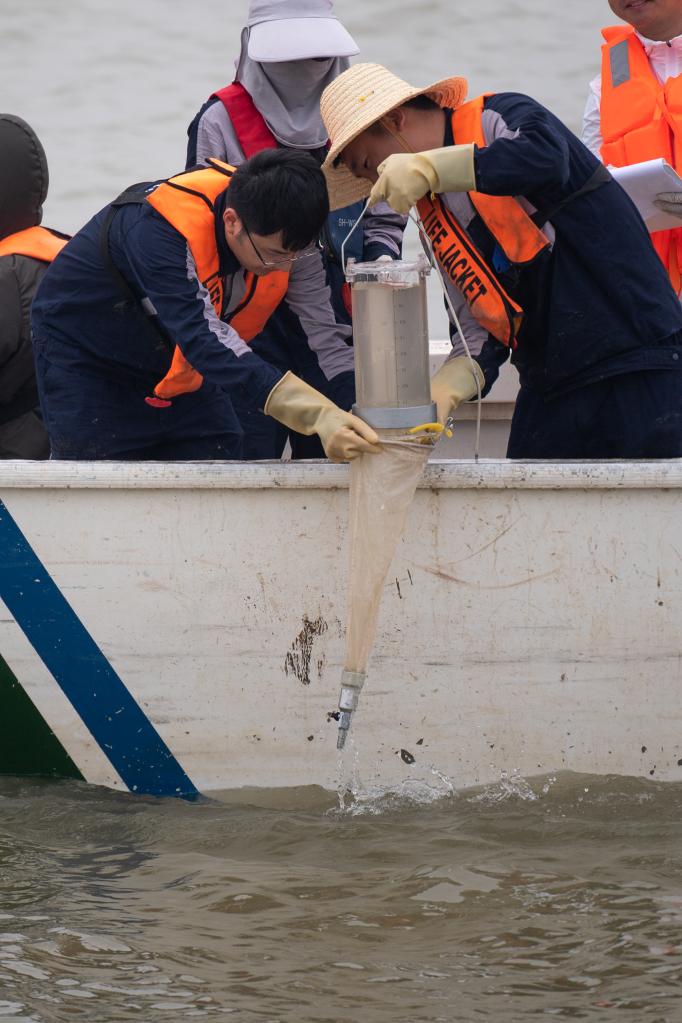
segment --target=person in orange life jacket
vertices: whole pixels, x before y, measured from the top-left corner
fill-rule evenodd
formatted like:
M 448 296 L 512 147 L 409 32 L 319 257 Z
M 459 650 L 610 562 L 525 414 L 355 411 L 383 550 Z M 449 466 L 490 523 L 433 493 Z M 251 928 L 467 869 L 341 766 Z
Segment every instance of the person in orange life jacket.
M 49 264 L 65 243 L 66 237 L 41 226 L 43 207 L 48 191 L 48 168 L 44 149 L 32 128 L 22 118 L 9 114 L 0 114 L 0 298 L 0 458 L 44 459 L 49 457 L 49 440 L 39 413 L 33 353 L 30 337 L 29 310 L 35 291 Z
M 329 206 L 324 177 L 309 154 L 267 150 L 235 169 L 216 161 L 213 166 L 154 183 L 134 186 L 94 217 L 63 250 L 44 277 L 33 304 L 32 323 L 40 401 L 56 459 L 153 459 L 240 458 L 243 436 L 229 398 L 242 388 L 266 414 L 306 435 L 317 434 L 331 460 L 351 459 L 361 451 L 378 451 L 376 433 L 290 372 L 284 373 L 262 360 L 248 345 L 277 304 L 294 261 L 308 259 Z
M 473 356 L 473 365 L 464 354 L 452 325 L 453 354 L 432 379 L 432 392 L 442 422 L 457 405 L 489 390 L 508 356 L 519 370 L 521 385 L 512 423 L 508 455 L 515 458 L 577 458 L 670 457 L 682 455 L 682 310 L 642 221 L 626 194 L 581 142 L 549 111 L 531 98 L 515 93 L 488 94 L 466 102 L 466 81 L 454 77 L 419 90 L 377 65 L 356 65 L 333 82 L 322 96 L 321 111 L 332 142 L 325 167 L 332 207 L 369 195 L 371 203 L 383 198 L 403 214 L 415 204 Z
M 676 140 L 682 129 L 682 0 L 608 0 L 611 11 L 626 23 L 603 29 L 602 73 L 592 81 L 583 119 L 582 140 L 606 165 L 620 167 L 662 157 L 682 173 L 682 149 Z M 681 221 L 679 228 L 654 232 L 653 239 L 656 250 L 668 270 L 674 288 L 680 295 L 682 287 L 682 192 L 666 192 L 658 196 L 656 206 Z
M 359 52 L 356 43 L 333 13 L 332 0 L 250 0 L 233 84 L 215 91 L 194 118 L 188 130 L 187 168 L 206 163 L 213 156 L 236 166 L 262 148 L 279 147 L 309 151 L 321 164 L 327 154 L 327 135 L 318 110 L 323 88 L 349 66 L 349 57 Z M 341 244 L 362 210 L 362 203 L 331 213 L 323 230 L 320 257 L 294 268 L 286 297 L 261 334 L 252 343 L 254 351 L 281 368 L 293 370 L 346 408 L 355 400 L 348 290 L 341 267 Z M 358 259 L 397 258 L 401 250 L 404 220 L 384 204 L 362 220 L 346 245 L 346 256 Z M 264 416 L 244 399 L 236 398 L 235 407 L 246 433 L 247 457 L 279 458 L 287 438 L 280 425 Z M 318 457 L 322 454 L 317 439 L 291 436 L 293 457 Z

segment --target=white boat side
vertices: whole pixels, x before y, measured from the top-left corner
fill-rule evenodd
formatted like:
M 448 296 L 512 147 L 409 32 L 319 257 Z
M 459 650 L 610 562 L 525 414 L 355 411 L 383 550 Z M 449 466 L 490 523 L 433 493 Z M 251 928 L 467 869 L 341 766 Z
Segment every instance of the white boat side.
M 1 536 L 6 553 L 0 580 L 0 653 L 85 779 L 135 790 L 160 792 L 310 785 L 334 789 L 347 769 L 337 758 L 335 710 L 344 651 L 348 467 L 323 463 L 148 463 L 0 462 Z M 646 462 L 516 462 L 492 460 L 429 462 L 386 586 L 377 639 L 352 733 L 354 770 L 366 781 L 389 786 L 438 771 L 458 787 L 488 783 L 513 770 L 527 776 L 564 769 L 678 780 L 682 778 L 682 597 L 681 460 Z M 171 784 L 163 779 L 166 761 L 172 765 Z

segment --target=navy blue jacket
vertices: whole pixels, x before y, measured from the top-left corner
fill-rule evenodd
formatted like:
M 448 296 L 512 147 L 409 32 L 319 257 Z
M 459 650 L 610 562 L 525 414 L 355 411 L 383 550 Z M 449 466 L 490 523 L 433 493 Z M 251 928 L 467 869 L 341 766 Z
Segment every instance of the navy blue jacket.
M 507 291 L 524 308 L 525 318 L 511 359 L 520 372 L 521 382 L 548 397 L 621 373 L 679 365 L 682 341 L 682 309 L 638 211 L 614 180 L 571 202 L 551 216 L 544 229 L 553 245 L 523 270 L 509 265 L 465 193 L 441 196 L 499 276 Z M 475 149 L 476 188 L 483 194 L 518 197 L 529 213 L 551 210 L 585 185 L 600 164 L 593 155 L 552 113 L 530 97 L 513 93 L 502 93 L 486 98 L 482 123 L 487 147 Z M 487 334 L 472 316 L 458 291 L 451 284 L 449 290 L 472 352 L 485 373 L 487 390 L 496 378 L 500 364 L 509 356 L 509 349 Z M 452 327 L 453 346 L 458 355 L 463 349 Z M 454 144 L 449 119 L 444 144 Z
M 171 353 L 138 305 L 126 300 L 105 261 L 101 248 L 102 225 L 108 211 L 107 206 L 80 230 L 47 270 L 32 306 L 32 325 L 35 336 L 51 338 L 53 356 L 64 368 L 102 376 L 130 387 L 131 396 L 146 396 L 169 369 Z M 191 253 L 184 237 L 147 203 L 119 207 L 109 233 L 109 252 L 115 265 L 139 300 L 156 313 L 160 326 L 207 383 L 231 393 L 243 387 L 261 409 L 282 373 L 255 355 L 230 326 L 217 317 L 205 288 L 199 282 Z M 226 244 L 217 202 L 216 235 L 226 287 L 226 307 L 233 308 L 244 294 L 244 272 Z

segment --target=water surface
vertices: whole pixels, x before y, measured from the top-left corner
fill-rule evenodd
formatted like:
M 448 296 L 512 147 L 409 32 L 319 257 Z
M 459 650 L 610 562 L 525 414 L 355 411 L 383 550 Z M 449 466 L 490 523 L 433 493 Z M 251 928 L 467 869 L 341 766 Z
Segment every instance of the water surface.
M 503 1023 L 543 1018 L 676 1023 L 682 1014 L 682 786 L 612 778 L 565 775 L 526 782 L 520 779 L 427 802 L 428 792 L 367 795 L 340 808 L 338 798 L 315 789 L 259 794 L 251 801 L 189 803 L 124 796 L 78 784 L 5 779 L 0 782 L 0 1019 L 28 1023 L 193 1019 L 317 1023 L 448 1023 L 487 1020 Z

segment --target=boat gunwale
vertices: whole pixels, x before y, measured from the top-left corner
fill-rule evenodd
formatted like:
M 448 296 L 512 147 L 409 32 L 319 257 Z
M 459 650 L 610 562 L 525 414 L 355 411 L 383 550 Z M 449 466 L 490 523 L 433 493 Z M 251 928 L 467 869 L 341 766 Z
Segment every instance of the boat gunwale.
M 0 460 L 0 489 L 51 489 L 240 490 L 247 489 L 322 490 L 349 489 L 349 466 L 319 461 L 282 462 L 278 461 L 248 462 L 237 461 L 193 462 L 98 462 Z M 682 459 L 638 461 L 513 461 L 504 459 L 466 460 L 429 461 L 419 485 L 420 489 L 498 490 L 502 489 L 567 490 L 682 489 Z

